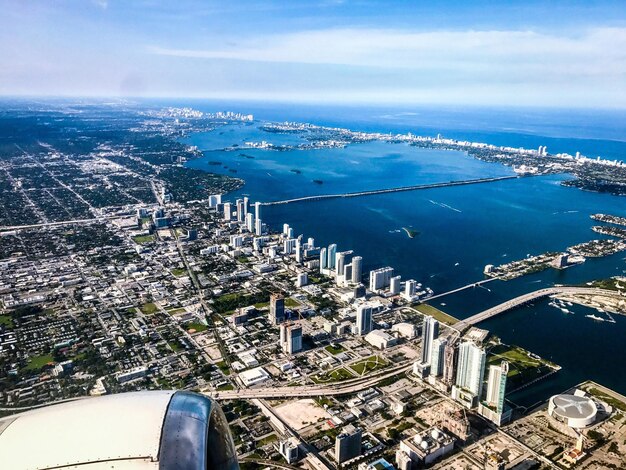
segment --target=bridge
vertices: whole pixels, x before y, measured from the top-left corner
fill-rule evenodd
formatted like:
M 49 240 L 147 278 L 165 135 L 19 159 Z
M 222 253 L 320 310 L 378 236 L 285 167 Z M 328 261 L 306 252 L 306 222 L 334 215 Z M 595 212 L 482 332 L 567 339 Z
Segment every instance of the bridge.
M 316 195 L 297 198 L 279 201 L 267 202 L 259 203 L 263 206 L 267 206 L 283 204 L 343 198 L 359 197 L 366 196 L 390 193 L 448 187 L 493 182 L 519 178 L 522 176 L 513 175 L 507 176 L 475 179 L 416 185 L 400 187 L 348 193 L 338 194 Z
M 620 294 L 615 291 L 589 287 L 553 286 L 555 287 L 546 288 L 531 292 L 514 298 L 488 309 L 469 317 L 454 325 L 454 328 L 462 331 L 470 326 L 477 324 L 502 313 L 516 308 L 539 299 L 553 295 L 564 294 L 604 295 L 613 296 Z
M 323 396 L 335 396 L 355 393 L 364 390 L 373 386 L 382 380 L 400 374 L 405 373 L 411 369 L 412 365 L 397 366 L 379 373 L 360 378 L 348 380 L 331 384 L 321 384 L 297 386 L 271 387 L 266 387 L 219 391 L 205 390 L 201 392 L 206 395 L 219 400 L 242 399 L 261 399 L 284 398 L 301 398 Z

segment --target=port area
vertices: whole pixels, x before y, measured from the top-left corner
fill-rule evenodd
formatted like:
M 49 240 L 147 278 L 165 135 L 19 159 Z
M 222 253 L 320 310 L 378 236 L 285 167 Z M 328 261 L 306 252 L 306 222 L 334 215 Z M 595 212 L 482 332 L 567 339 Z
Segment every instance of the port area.
M 604 315 L 600 316 L 594 315 L 586 315 L 590 318 L 597 321 L 607 321 L 610 323 L 616 323 L 610 314 L 626 315 L 626 277 L 617 276 L 612 278 L 585 283 L 585 287 L 593 287 L 603 289 L 604 293 L 600 294 L 570 293 L 559 294 L 555 296 L 554 305 L 562 309 L 565 313 L 569 313 L 565 304 L 576 304 L 595 309 Z

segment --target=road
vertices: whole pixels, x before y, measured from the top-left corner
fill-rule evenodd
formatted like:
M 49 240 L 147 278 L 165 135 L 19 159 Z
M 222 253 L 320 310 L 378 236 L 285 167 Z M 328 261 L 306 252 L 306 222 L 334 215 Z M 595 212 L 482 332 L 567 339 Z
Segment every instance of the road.
M 453 326 L 460 331 L 472 325 L 477 324 L 502 313 L 538 299 L 559 294 L 575 294 L 598 295 L 605 295 L 614 296 L 619 294 L 614 291 L 596 288 L 584 287 L 575 287 L 557 286 L 543 289 L 542 289 L 525 294 L 509 300 L 465 319 Z
M 407 372 L 411 369 L 412 364 L 395 367 L 363 378 L 353 379 L 326 385 L 321 384 L 286 387 L 267 387 L 221 391 L 215 391 L 203 390 L 202 393 L 220 400 L 239 399 L 259 399 L 305 397 L 332 396 L 356 393 L 371 387 L 383 379 Z
M 493 182 L 519 178 L 519 176 L 505 176 L 501 177 L 485 178 L 437 183 L 416 185 L 403 187 L 389 188 L 375 190 L 337 194 L 317 195 L 278 201 L 266 202 L 260 204 L 264 206 L 284 204 L 340 198 L 358 197 L 390 193 L 428 189 L 475 184 Z

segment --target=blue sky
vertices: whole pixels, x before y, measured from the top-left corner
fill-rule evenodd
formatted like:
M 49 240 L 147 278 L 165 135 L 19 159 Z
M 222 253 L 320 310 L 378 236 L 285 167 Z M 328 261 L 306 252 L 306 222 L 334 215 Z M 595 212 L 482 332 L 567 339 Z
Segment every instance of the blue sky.
M 626 107 L 626 9 L 623 1 L 420 1 L 318 0 L 263 1 L 207 0 L 0 0 L 0 95 L 144 96 L 230 98 L 306 102 L 511 105 L 567 107 Z

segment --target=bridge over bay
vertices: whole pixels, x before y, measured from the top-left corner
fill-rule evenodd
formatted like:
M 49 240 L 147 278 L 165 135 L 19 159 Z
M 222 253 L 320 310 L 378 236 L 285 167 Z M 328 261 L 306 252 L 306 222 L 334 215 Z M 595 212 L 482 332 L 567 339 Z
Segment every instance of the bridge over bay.
M 614 296 L 619 295 L 618 292 L 609 290 L 589 287 L 555 286 L 554 287 L 546 288 L 531 292 L 509 300 L 465 319 L 454 325 L 454 328 L 461 331 L 470 326 L 477 324 L 495 316 L 539 299 L 554 295 L 563 294 L 576 294 Z
M 429 189 L 485 183 L 521 178 L 520 176 L 514 175 L 507 176 L 475 179 L 416 185 L 392 188 L 337 194 L 315 195 L 279 201 L 266 202 L 262 202 L 261 205 L 265 206 L 322 200 L 358 197 L 399 192 L 411 191 Z

